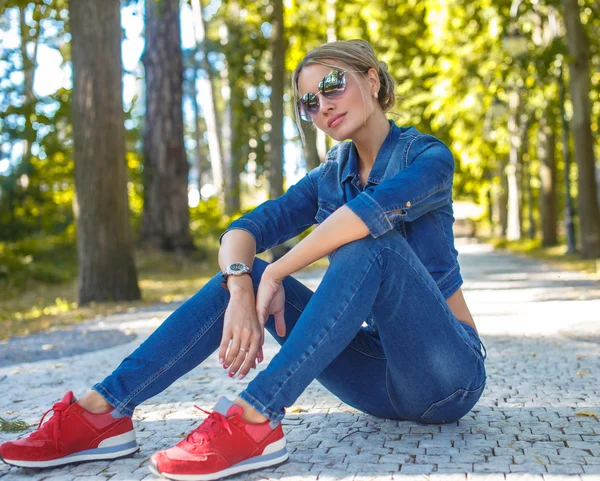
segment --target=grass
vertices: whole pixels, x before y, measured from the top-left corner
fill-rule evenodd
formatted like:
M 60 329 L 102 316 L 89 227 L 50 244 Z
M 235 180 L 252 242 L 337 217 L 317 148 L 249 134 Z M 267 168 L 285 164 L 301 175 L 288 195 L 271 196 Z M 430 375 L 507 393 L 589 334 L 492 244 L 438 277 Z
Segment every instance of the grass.
M 479 236 L 478 238 L 482 241 L 491 243 L 495 248 L 553 264 L 562 269 L 581 272 L 594 275 L 600 275 L 600 259 L 582 259 L 579 254 L 567 254 L 567 245 L 561 245 L 550 247 L 545 247 L 541 245 L 541 240 L 537 239 L 523 239 L 519 241 L 508 241 L 500 238 Z
M 72 276 L 70 280 L 50 282 L 22 275 L 17 282 L 10 283 L 5 280 L 0 283 L 0 340 L 49 330 L 56 327 L 68 325 L 101 316 L 128 311 L 141 307 L 159 303 L 185 300 L 199 290 L 220 269 L 218 263 L 218 245 L 214 243 L 200 249 L 191 257 L 186 257 L 153 251 L 136 251 L 136 260 L 139 284 L 142 292 L 142 300 L 129 302 L 111 302 L 79 306 L 77 302 L 77 278 Z M 52 269 L 58 270 L 73 270 L 74 258 L 63 257 Z M 310 265 L 307 269 L 328 266 L 327 258 L 323 258 Z M 258 257 L 269 261 L 269 254 L 261 253 Z M 46 268 L 38 265 L 38 269 Z

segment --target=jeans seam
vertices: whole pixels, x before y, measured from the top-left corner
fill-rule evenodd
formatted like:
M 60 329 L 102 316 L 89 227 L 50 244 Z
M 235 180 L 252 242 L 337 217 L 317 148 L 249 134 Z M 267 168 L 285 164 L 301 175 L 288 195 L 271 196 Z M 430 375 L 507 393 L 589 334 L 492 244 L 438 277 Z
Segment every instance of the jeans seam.
M 111 404 L 116 411 L 120 413 L 130 417 L 133 415 L 133 411 L 126 406 L 121 407 L 121 402 L 101 384 L 97 382 L 97 384 L 93 386 L 93 389 L 106 399 L 105 400 Z
M 388 249 L 396 254 L 403 259 L 414 272 L 425 284 L 428 289 L 435 295 L 435 293 L 429 286 L 427 282 L 414 267 L 411 263 L 402 253 L 398 252 L 393 249 L 389 247 L 385 246 L 380 252 L 384 250 L 384 249 Z M 439 299 L 436 299 L 441 307 L 446 310 L 451 312 L 446 302 L 445 305 L 440 302 Z
M 127 404 L 145 389 L 149 385 L 155 381 L 166 372 L 198 342 L 214 324 L 214 323 L 227 308 L 227 303 L 224 308 L 219 312 L 220 313 L 207 323 L 206 328 L 195 336 L 191 342 L 170 361 L 167 365 L 163 366 L 151 377 L 136 390 L 121 402 L 116 408 L 118 410 L 123 407 L 128 410 Z
M 317 346 L 318 347 L 323 343 L 325 339 L 339 320 L 339 319 L 344 313 L 356 294 L 360 289 L 357 289 L 348 302 L 344 309 L 338 317 L 331 326 L 331 327 L 320 340 Z M 276 392 L 272 397 L 273 399 L 277 397 L 283 388 L 290 379 L 306 361 L 309 357 L 308 355 L 303 361 L 299 363 L 297 367 L 288 375 L 286 379 Z M 373 263 L 370 264 L 361 281 L 358 286 L 360 286 L 376 260 L 379 254 L 377 254 L 376 258 Z
M 356 347 L 349 345 L 347 346 L 350 347 L 350 348 L 362 354 L 374 359 L 381 360 L 385 360 L 388 358 L 384 357 L 378 357 L 368 353 Z M 286 298 L 286 302 L 287 302 L 293 307 L 301 313 L 304 311 L 300 308 L 294 304 Z
M 386 391 L 391 405 L 394 410 L 399 417 L 402 417 L 399 413 L 397 408 L 392 398 L 389 388 L 389 375 L 388 377 L 389 371 L 388 366 L 388 362 L 386 362 L 385 377 Z
M 251 400 L 257 405 L 261 407 L 263 411 L 267 413 L 276 418 L 277 419 L 270 419 L 273 421 L 280 421 L 282 418 L 279 413 L 276 413 L 271 409 L 266 406 L 245 390 L 238 395 L 243 399 L 245 397 L 249 398 Z M 248 399 L 244 400 L 248 401 Z

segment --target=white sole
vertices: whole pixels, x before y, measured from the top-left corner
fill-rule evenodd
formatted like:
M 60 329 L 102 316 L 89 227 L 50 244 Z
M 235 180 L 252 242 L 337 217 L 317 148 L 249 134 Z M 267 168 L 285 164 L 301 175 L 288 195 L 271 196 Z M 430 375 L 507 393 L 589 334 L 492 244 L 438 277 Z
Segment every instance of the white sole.
M 19 467 L 34 468 L 43 468 L 60 466 L 68 464 L 86 461 L 105 460 L 116 459 L 130 455 L 138 451 L 139 447 L 135 439 L 135 434 L 132 430 L 130 433 L 126 433 L 128 438 L 133 440 L 126 443 L 114 446 L 102 447 L 87 450 L 76 453 L 57 459 L 42 461 L 34 461 L 16 460 L 1 458 L 0 459 L 7 464 Z
M 175 481 L 212 481 L 243 472 L 251 471 L 268 467 L 285 462 L 289 458 L 289 454 L 286 449 L 283 454 L 274 458 L 261 461 L 259 456 L 257 457 L 256 462 L 248 463 L 234 466 L 218 472 L 207 474 L 193 474 L 185 475 L 181 474 L 163 473 L 159 472 L 158 470 L 151 461 L 149 465 L 150 471 L 154 474 Z

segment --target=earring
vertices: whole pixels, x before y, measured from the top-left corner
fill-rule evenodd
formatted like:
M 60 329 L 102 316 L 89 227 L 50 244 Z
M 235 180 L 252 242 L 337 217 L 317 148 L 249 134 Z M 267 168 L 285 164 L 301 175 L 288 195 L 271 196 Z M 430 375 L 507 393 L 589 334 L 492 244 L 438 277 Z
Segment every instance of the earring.
M 374 92 L 373 95 L 375 98 L 378 98 L 378 93 L 376 92 Z

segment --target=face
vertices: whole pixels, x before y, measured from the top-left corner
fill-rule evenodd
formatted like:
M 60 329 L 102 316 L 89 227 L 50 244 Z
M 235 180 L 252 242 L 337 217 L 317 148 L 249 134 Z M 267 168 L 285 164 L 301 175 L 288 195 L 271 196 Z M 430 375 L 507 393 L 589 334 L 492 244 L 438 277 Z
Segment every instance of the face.
M 336 68 L 343 70 L 355 70 L 338 62 L 328 61 L 327 63 L 338 67 L 315 64 L 311 64 L 303 67 L 298 76 L 298 89 L 301 97 L 308 93 L 316 94 L 319 104 L 318 110 L 312 117 L 315 126 L 335 140 L 340 141 L 353 138 L 354 134 L 363 127 L 368 119 L 379 106 L 377 99 L 373 97 L 373 93 L 379 91 L 379 80 L 375 69 L 370 69 L 367 73 L 355 72 L 346 72 L 346 89 L 334 99 L 328 98 L 319 91 L 318 87 L 322 79 Z

